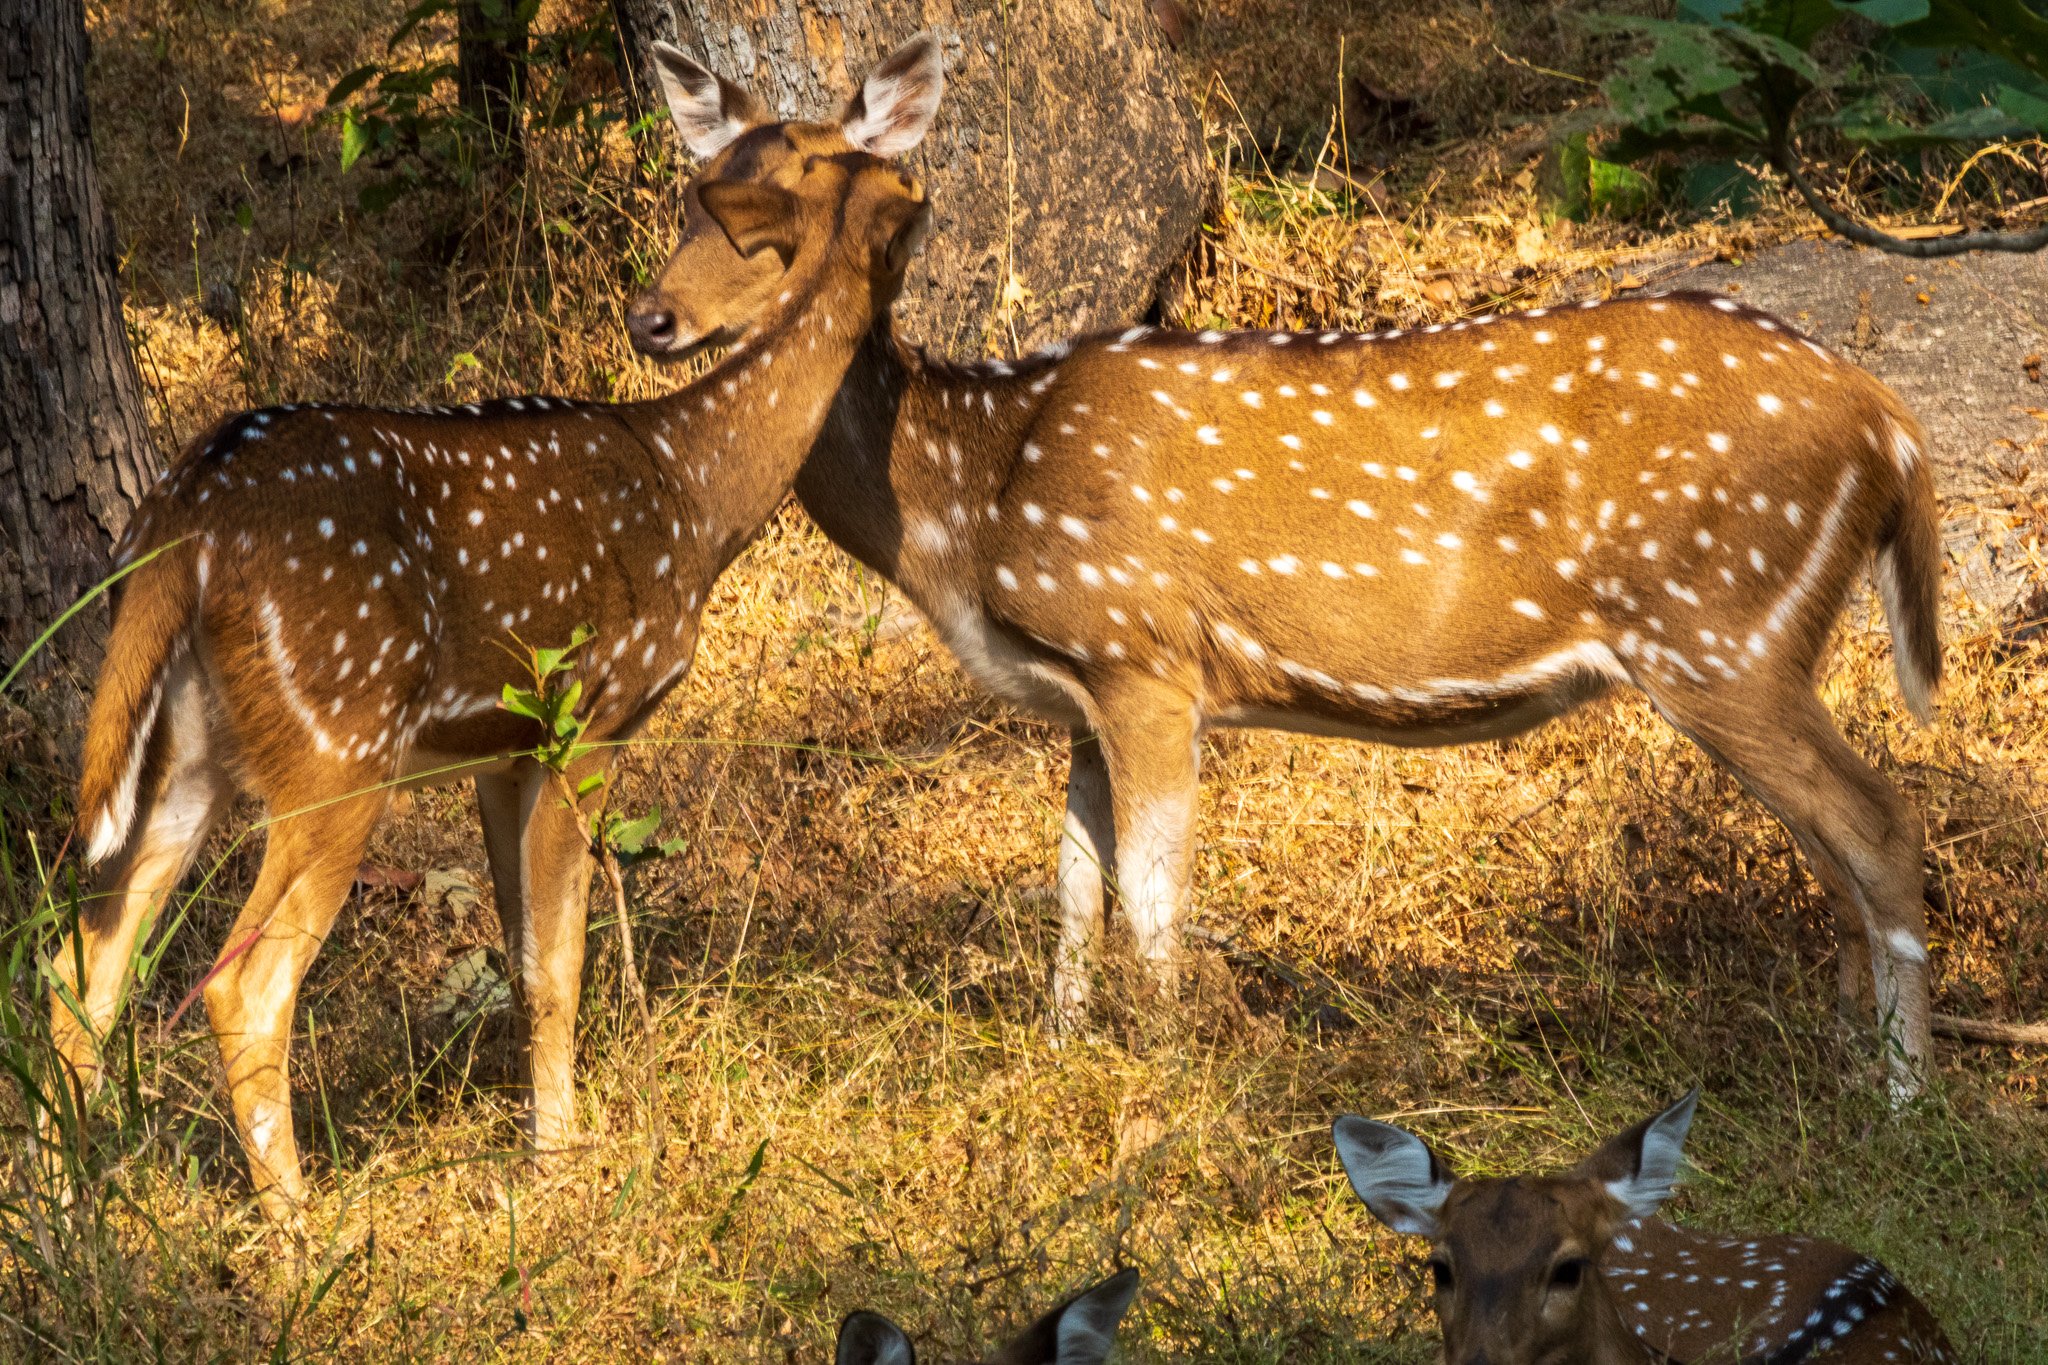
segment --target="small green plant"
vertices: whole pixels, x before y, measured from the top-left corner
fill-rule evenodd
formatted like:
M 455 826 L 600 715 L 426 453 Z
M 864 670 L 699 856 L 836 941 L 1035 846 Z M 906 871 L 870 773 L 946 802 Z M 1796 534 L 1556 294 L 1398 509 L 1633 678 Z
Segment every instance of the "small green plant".
M 1649 39 L 1648 49 L 1620 61 L 1602 87 L 1608 106 L 1588 121 L 1613 131 L 1605 153 L 1625 163 L 1672 151 L 1768 159 L 1833 230 L 1853 240 L 1916 256 L 1945 255 L 1972 249 L 2032 250 L 2048 244 L 2048 226 L 2026 233 L 1969 232 L 1936 239 L 1906 240 L 1880 232 L 1829 205 L 1802 169 L 1801 139 L 1824 134 L 1865 150 L 1890 150 L 2032 138 L 2048 132 L 2048 21 L 2020 0 L 1680 0 L 1673 20 L 1598 15 L 1587 21 L 1595 30 Z
M 378 213 L 411 193 L 430 187 L 469 189 L 493 160 L 518 161 L 525 129 L 579 128 L 593 157 L 605 126 L 624 116 L 602 97 L 572 92 L 571 69 L 589 59 L 615 61 L 616 39 L 608 8 L 541 34 L 530 33 L 541 0 L 420 0 L 404 13 L 386 44 L 387 60 L 363 64 L 345 74 L 330 89 L 325 102 L 340 131 L 340 165 L 345 174 L 359 165 L 378 173 L 357 192 L 362 210 Z M 444 37 L 451 21 L 459 26 L 458 60 L 446 60 Z M 416 52 L 410 61 L 398 57 L 409 42 Z M 473 68 L 485 62 L 503 70 L 483 72 Z

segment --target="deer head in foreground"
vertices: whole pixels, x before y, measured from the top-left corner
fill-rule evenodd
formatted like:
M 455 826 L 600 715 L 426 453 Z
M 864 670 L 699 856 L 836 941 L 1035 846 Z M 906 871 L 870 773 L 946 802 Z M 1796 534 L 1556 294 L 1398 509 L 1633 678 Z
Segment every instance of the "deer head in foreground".
M 1738 1361 L 1793 1365 L 1814 1355 L 1844 1365 L 1951 1361 L 1951 1349 L 1930 1312 L 1881 1265 L 1839 1244 L 1795 1236 L 1723 1237 L 1677 1227 L 1655 1217 L 1674 1187 L 1698 1091 L 1612 1138 L 1578 1164 L 1556 1175 L 1458 1180 L 1424 1142 L 1397 1127 L 1351 1115 L 1337 1119 L 1332 1136 L 1354 1191 L 1389 1229 L 1429 1239 L 1436 1304 L 1448 1365 L 1640 1365 L 1647 1362 Z
M 124 581 L 89 726 L 78 819 L 92 861 L 105 863 L 99 891 L 53 962 L 52 1022 L 61 1056 L 84 1086 L 99 1079 L 98 1041 L 116 1016 L 139 939 L 238 790 L 260 798 L 269 817 L 263 869 L 203 992 L 226 1065 L 236 1124 L 266 1212 L 290 1215 L 304 1193 L 286 1079 L 297 985 L 342 906 L 391 787 L 473 777 L 521 1015 L 530 1078 L 529 1137 L 544 1150 L 573 1140 L 573 1033 L 583 957 L 591 811 L 571 799 L 640 727 L 688 667 L 709 586 L 776 508 L 813 443 L 860 338 L 893 300 L 930 214 L 921 189 L 879 158 L 851 148 L 801 159 L 774 185 L 704 176 L 691 183 L 691 263 L 709 278 L 747 279 L 757 257 L 775 260 L 776 294 L 719 335 L 735 348 L 701 379 L 662 399 L 619 406 L 537 396 L 405 411 L 295 404 L 230 417 L 186 451 L 143 503 L 116 553 L 122 564 L 154 554 Z M 562 780 L 535 760 L 536 725 L 498 705 L 505 687 L 521 683 L 517 645 L 566 643 L 582 627 L 594 636 L 573 662 L 591 749 Z
M 1919 816 L 1844 740 L 1813 691 L 1836 617 L 1868 564 L 1883 598 L 1904 698 L 1923 717 L 1939 677 L 1940 550 L 1924 435 L 1899 400 L 1872 377 L 1768 315 L 1718 296 L 1648 295 L 1375 334 L 1132 330 L 1082 338 L 1022 359 L 951 365 L 900 342 L 884 316 L 861 347 L 796 493 L 827 535 L 905 591 L 973 677 L 1015 704 L 1073 727 L 1074 744 L 1058 870 L 1062 927 L 1052 986 L 1059 1021 L 1084 1023 L 1108 890 L 1122 901 L 1141 954 L 1169 987 L 1190 892 L 1202 733 L 1213 725 L 1273 727 L 1422 747 L 1495 739 L 1526 731 L 1617 687 L 1634 687 L 1784 821 L 1834 908 L 1844 1000 L 1875 1003 L 1896 1092 L 1916 1090 L 1931 1051 Z M 772 121 L 745 91 L 695 67 L 669 86 L 673 106 L 718 174 L 775 184 L 806 145 L 843 145 L 873 82 L 837 124 Z M 665 272 L 640 309 L 733 327 L 774 284 L 727 291 L 678 268 Z M 930 103 L 899 100 L 892 147 L 916 142 Z M 652 321 L 634 332 L 644 350 L 670 345 Z
M 985 1365 L 1103 1365 L 1112 1347 L 1117 1327 L 1132 1302 L 1139 1283 L 1138 1271 L 1128 1268 L 1066 1300 L 1021 1332 L 988 1360 Z M 834 1365 L 916 1365 L 917 1354 L 908 1336 L 889 1319 L 863 1310 L 847 1316 L 840 1328 Z

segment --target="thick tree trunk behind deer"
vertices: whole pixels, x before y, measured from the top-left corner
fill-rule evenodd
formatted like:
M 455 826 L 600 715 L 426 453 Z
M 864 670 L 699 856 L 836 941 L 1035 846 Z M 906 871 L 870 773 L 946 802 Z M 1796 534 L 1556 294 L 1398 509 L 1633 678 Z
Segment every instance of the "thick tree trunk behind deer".
M 98 191 L 86 97 L 87 37 L 82 6 L 71 0 L 19 0 L 0 13 L 0 126 L 9 133 L 0 152 L 0 391 L 0 662 L 17 660 L 41 631 L 111 570 L 111 548 L 161 467 L 145 423 L 139 380 L 125 331 L 118 285 L 118 239 Z M 30 667 L 32 679 L 59 681 L 33 704 L 74 738 L 85 711 L 81 689 L 100 661 L 109 616 L 97 603 L 43 648 Z
M 997 338 L 1005 348 L 1043 343 L 1078 330 L 1136 321 L 1151 307 L 1162 277 L 1180 262 L 1192 243 L 1211 188 L 1201 120 L 1191 104 L 1150 0 L 1036 0 L 1026 5 L 947 5 L 942 12 L 916 0 L 612 0 L 644 89 L 658 90 L 657 64 L 646 57 L 648 39 L 668 38 L 718 72 L 750 85 L 765 108 L 790 117 L 850 92 L 863 63 L 880 57 L 906 32 L 943 13 L 948 82 L 947 117 L 904 161 L 933 190 L 933 237 L 907 282 L 901 309 L 911 332 L 975 353 Z
M 688 668 L 708 587 L 784 498 L 863 334 L 894 297 L 928 215 L 921 189 L 844 137 L 831 154 L 802 157 L 778 186 L 729 181 L 715 167 L 689 187 L 684 266 L 751 307 L 746 319 L 703 310 L 669 322 L 683 354 L 712 340 L 739 342 L 704 378 L 659 401 L 615 406 L 536 396 L 405 412 L 314 403 L 238 415 L 192 446 L 146 500 L 119 551 L 124 562 L 152 556 L 127 579 L 92 714 L 78 821 L 104 874 L 75 940 L 58 951 L 52 1017 L 60 1050 L 81 1082 L 99 1077 L 98 1041 L 114 1020 L 138 942 L 238 790 L 262 800 L 269 832 L 260 877 L 204 987 L 242 1141 L 268 1212 L 289 1215 L 303 1195 L 287 1079 L 290 1028 L 299 982 L 343 904 L 370 835 L 394 786 L 473 778 L 524 1027 L 531 1081 L 529 1134 L 542 1149 L 566 1146 L 575 1132 L 571 1075 L 590 863 L 587 805 L 572 798 L 583 778 L 601 771 Z M 534 724 L 499 707 L 502 689 L 522 682 L 523 645 L 562 646 L 582 627 L 596 636 L 573 660 L 591 750 L 561 780 L 534 756 Z
M 1934 1315 L 1881 1264 L 1841 1244 L 1795 1235 L 1721 1236 L 1676 1226 L 1656 1216 L 1672 1192 L 1698 1096 L 1696 1092 L 1616 1136 L 1579 1164 L 1557 1175 L 1459 1180 L 1421 1139 L 1390 1125 L 1354 1116 L 1339 1117 L 1332 1134 L 1350 1183 L 1377 1219 L 1396 1232 L 1428 1238 L 1436 1307 L 1449 1365 L 1526 1365 L 1568 1360 L 1576 1365 L 1668 1365 L 1672 1362 L 1719 1361 L 1791 1365 L 1816 1357 L 1833 1365 L 1945 1365 L 1957 1359 Z
M 883 321 L 858 355 L 796 492 L 827 535 L 906 591 L 973 677 L 1015 704 L 1073 726 L 1075 743 L 1057 877 L 1063 925 L 1053 991 L 1060 1020 L 1081 1022 L 1110 882 L 1161 985 L 1171 987 L 1192 866 L 1201 734 L 1213 725 L 1274 727 L 1423 747 L 1497 738 L 1527 730 L 1619 685 L 1633 685 L 1785 822 L 1835 907 L 1845 993 L 1871 981 L 1897 1091 L 1917 1089 L 1930 1046 L 1919 817 L 1844 741 L 1814 694 L 1815 676 L 1846 594 L 1873 562 L 1907 704 L 1925 718 L 1941 668 L 1937 613 L 1940 565 L 1931 479 L 1919 426 L 1883 385 L 1775 319 L 1718 296 L 1645 296 L 1383 334 L 1132 330 L 1087 338 L 1020 360 L 952 366 L 899 342 Z M 678 121 L 733 137 L 766 117 L 744 92 L 723 83 L 680 96 Z M 672 270 L 635 309 L 658 311 L 703 289 Z

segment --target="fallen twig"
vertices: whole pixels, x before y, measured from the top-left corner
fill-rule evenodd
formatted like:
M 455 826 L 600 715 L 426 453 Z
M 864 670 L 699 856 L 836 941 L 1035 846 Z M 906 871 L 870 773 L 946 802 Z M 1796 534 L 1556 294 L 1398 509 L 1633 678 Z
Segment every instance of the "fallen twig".
M 1932 1016 L 1932 1028 L 1935 1033 L 1969 1042 L 1991 1045 L 2048 1046 L 2048 1024 L 2015 1024 L 1937 1013 Z

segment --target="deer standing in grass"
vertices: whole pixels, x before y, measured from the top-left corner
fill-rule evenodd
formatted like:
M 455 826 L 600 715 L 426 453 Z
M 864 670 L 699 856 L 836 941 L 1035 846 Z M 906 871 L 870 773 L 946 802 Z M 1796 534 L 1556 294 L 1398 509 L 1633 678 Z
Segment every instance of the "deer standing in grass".
M 1125 1269 L 1064 1301 L 1037 1320 L 987 1360 L 987 1365 L 1103 1365 L 1113 1346 L 1116 1331 L 1137 1290 L 1139 1279 L 1136 1269 Z M 865 1310 L 851 1314 L 840 1325 L 834 1365 L 916 1365 L 917 1353 L 908 1336 L 888 1318 Z
M 1924 719 L 1939 675 L 1939 552 L 1932 485 L 1920 426 L 1881 383 L 1770 317 L 1723 297 L 1645 296 L 1377 334 L 1131 330 L 1085 338 L 1021 360 L 950 365 L 900 341 L 885 314 L 862 343 L 816 451 L 795 481 L 804 508 L 832 539 L 906 592 L 973 677 L 1014 704 L 1072 726 L 1074 742 L 1057 876 L 1063 929 L 1053 982 L 1057 1019 L 1083 1017 L 1110 872 L 1142 955 L 1170 988 L 1194 851 L 1200 736 L 1211 725 L 1271 727 L 1423 747 L 1495 739 L 1530 729 L 1619 685 L 1633 685 L 1785 822 L 1835 908 L 1845 998 L 1871 982 L 1898 1093 L 1917 1089 L 1930 1049 L 1919 817 L 1845 742 L 1815 695 L 1815 675 L 1845 597 L 1873 558 L 1906 703 Z M 713 174 L 772 180 L 804 144 L 857 126 L 870 86 L 837 124 L 774 123 L 743 89 L 674 60 L 663 71 L 679 128 Z M 628 313 L 635 343 L 657 355 L 679 341 L 673 319 L 710 292 L 678 263 Z M 906 122 L 891 149 L 914 145 L 924 125 Z
M 1399 1128 L 1355 1116 L 1338 1118 L 1332 1134 L 1353 1189 L 1378 1219 L 1396 1232 L 1429 1238 L 1436 1305 L 1449 1365 L 1643 1365 L 1707 1360 L 1790 1365 L 1813 1358 L 1843 1365 L 1950 1362 L 1957 1359 L 1932 1313 L 1882 1265 L 1840 1244 L 1798 1236 L 1723 1237 L 1674 1226 L 1655 1216 L 1673 1188 L 1698 1091 L 1616 1136 L 1576 1166 L 1557 1175 L 1457 1180 L 1424 1142 Z
M 117 553 L 121 563 L 155 553 L 124 581 L 89 726 L 78 820 L 102 884 L 54 961 L 53 1024 L 62 1057 L 87 1087 L 100 1076 L 99 1041 L 116 1017 L 137 943 L 237 791 L 255 794 L 267 808 L 267 846 L 258 880 L 204 989 L 252 1177 L 267 1213 L 288 1217 L 304 1196 L 286 1070 L 297 986 L 345 899 L 391 788 L 472 777 L 522 1018 L 530 1081 L 528 1135 L 543 1150 L 573 1139 L 572 1044 L 584 949 L 590 811 L 570 804 L 531 751 L 535 724 L 499 707 L 501 690 L 522 680 L 517 642 L 562 643 L 583 626 L 595 633 L 574 664 L 593 750 L 571 767 L 569 787 L 604 769 L 688 668 L 707 590 L 782 500 L 874 315 L 888 307 L 930 216 L 921 189 L 855 143 L 790 162 L 778 184 L 693 181 L 680 262 L 748 310 L 704 331 L 736 345 L 711 372 L 667 398 L 618 406 L 535 396 L 415 411 L 301 404 L 233 416 L 190 447 L 144 502 Z

